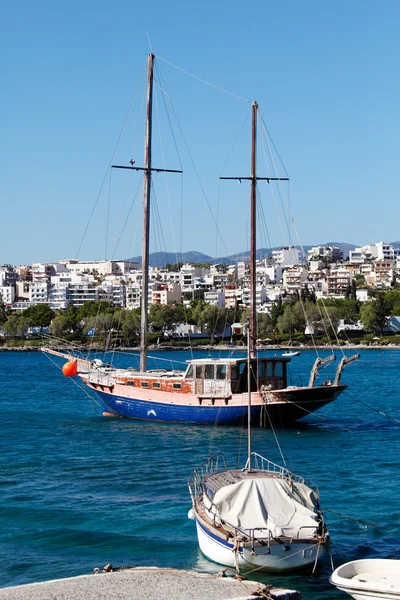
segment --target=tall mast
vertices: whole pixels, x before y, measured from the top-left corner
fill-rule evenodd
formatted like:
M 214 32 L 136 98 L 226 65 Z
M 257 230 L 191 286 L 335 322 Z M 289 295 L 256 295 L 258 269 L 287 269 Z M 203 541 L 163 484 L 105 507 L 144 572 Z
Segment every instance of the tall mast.
M 257 102 L 252 102 L 252 130 L 251 153 L 251 171 L 250 218 L 250 310 L 249 333 L 249 351 L 252 358 L 256 358 L 256 267 L 256 190 L 257 186 L 256 165 L 256 150 L 257 128 L 257 116 L 258 106 Z
M 174 173 L 182 173 L 182 170 L 175 170 L 159 168 L 152 168 L 152 115 L 154 54 L 148 54 L 147 94 L 146 129 L 145 139 L 144 167 L 133 166 L 135 161 L 131 160 L 131 166 L 112 165 L 112 168 L 126 169 L 144 172 L 144 200 L 143 223 L 142 258 L 142 285 L 141 308 L 140 362 L 140 371 L 145 372 L 147 368 L 147 343 L 148 321 L 148 291 L 149 253 L 150 223 L 150 207 L 151 185 L 151 177 L 152 171 Z
M 152 139 L 152 109 L 153 87 L 153 75 L 154 55 L 149 53 L 148 58 L 147 95 L 146 129 L 144 162 L 144 202 L 143 225 L 142 260 L 142 286 L 141 309 L 141 325 L 140 348 L 140 372 L 146 371 L 147 365 L 147 342 L 148 320 L 148 283 L 149 259 L 150 210 L 151 179 Z

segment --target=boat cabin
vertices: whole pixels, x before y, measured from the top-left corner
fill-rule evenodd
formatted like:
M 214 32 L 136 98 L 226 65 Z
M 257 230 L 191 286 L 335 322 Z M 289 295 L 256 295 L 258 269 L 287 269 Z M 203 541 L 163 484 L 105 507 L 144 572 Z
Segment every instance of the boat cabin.
M 185 374 L 185 380 L 194 380 L 193 392 L 200 396 L 229 396 L 233 394 L 242 394 L 248 392 L 248 371 L 246 358 L 238 359 L 200 359 L 190 361 Z M 255 393 L 262 386 L 266 386 L 270 389 L 283 389 L 287 387 L 287 364 L 291 360 L 287 358 L 269 358 L 251 358 L 251 373 L 250 390 Z

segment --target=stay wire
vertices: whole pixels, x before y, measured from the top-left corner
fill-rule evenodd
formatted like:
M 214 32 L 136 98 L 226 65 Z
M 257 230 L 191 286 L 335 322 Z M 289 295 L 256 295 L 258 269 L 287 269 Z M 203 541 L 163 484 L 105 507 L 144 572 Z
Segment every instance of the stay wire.
M 134 103 L 136 99 L 136 96 L 142 82 L 140 82 L 134 93 L 133 97 L 120 132 L 112 154 L 107 168 L 97 196 L 93 206 L 86 226 L 79 245 L 76 253 L 75 258 L 79 256 L 80 251 L 88 230 L 96 208 L 99 200 L 108 175 L 108 172 L 111 168 L 112 163 L 120 142 L 123 134 L 126 128 L 128 120 L 130 116 Z
M 378 409 L 360 400 L 359 400 L 347 392 L 346 391 L 342 393 L 347 396 L 353 400 L 354 401 L 370 409 L 374 412 L 391 420 L 397 423 L 400 423 L 400 419 L 398 419 L 389 415 Z
M 195 75 L 176 65 L 157 55 L 155 55 L 157 58 L 170 66 L 199 81 L 204 84 L 213 88 L 221 92 L 231 96 L 239 100 L 243 101 L 247 103 L 252 103 L 252 101 L 238 95 L 218 86 L 203 79 Z
M 205 200 L 210 213 L 212 219 L 217 230 L 223 246 L 224 250 L 227 256 L 229 254 L 217 225 L 208 197 L 206 193 L 200 177 L 194 162 L 194 160 L 189 148 L 188 144 L 184 135 L 176 114 L 175 109 L 173 112 L 175 118 L 189 157 L 201 191 L 203 196 Z
M 119 235 L 117 240 L 116 241 L 113 249 L 112 258 L 114 258 L 116 252 L 126 227 L 130 216 L 136 201 L 137 197 L 142 186 L 143 179 L 143 175 L 142 175 L 131 203 L 126 217 L 124 223 L 120 229 Z

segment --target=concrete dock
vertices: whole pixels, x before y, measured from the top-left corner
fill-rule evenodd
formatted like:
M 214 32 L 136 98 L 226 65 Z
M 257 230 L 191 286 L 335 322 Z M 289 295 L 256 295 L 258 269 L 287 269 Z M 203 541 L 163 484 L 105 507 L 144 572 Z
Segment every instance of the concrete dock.
M 273 600 L 302 600 L 299 592 L 274 588 L 255 582 L 246 580 L 240 581 L 231 577 L 223 577 L 212 574 L 201 574 L 196 572 L 152 567 L 135 567 L 116 571 L 75 577 L 0 589 L 0 600 L 198 600 L 246 600 L 263 598 Z

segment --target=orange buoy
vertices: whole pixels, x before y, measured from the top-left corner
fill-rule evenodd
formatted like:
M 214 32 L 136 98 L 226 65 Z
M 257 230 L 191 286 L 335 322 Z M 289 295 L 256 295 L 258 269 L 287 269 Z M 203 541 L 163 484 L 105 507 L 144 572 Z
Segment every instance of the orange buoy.
M 72 377 L 78 374 L 78 369 L 77 362 L 78 361 L 74 360 L 68 362 L 63 365 L 62 370 L 63 374 L 68 377 Z

